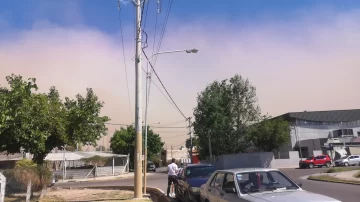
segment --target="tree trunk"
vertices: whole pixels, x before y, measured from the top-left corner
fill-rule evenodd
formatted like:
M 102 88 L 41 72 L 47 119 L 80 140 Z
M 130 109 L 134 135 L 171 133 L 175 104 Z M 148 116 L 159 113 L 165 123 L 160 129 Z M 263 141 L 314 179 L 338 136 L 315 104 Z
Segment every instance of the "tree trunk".
M 47 189 L 46 185 L 44 185 L 41 191 L 40 196 L 39 198 L 42 199 L 46 194 L 47 193 Z
M 26 201 L 26 202 L 30 202 L 31 195 L 31 191 L 32 183 L 30 179 L 27 186 Z

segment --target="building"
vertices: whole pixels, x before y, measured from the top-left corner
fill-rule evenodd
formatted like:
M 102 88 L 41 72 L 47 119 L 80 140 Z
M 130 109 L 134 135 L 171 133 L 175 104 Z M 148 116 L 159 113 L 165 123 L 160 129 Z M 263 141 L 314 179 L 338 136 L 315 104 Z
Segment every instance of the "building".
M 354 154 L 360 154 L 360 109 L 355 109 L 351 110 L 314 111 L 294 112 L 287 113 L 275 118 L 279 118 L 280 117 L 289 122 L 291 127 L 291 133 L 290 131 L 291 140 L 289 144 L 282 147 L 280 151 L 280 158 L 288 158 L 289 151 L 299 151 L 299 158 L 305 158 L 312 155 L 316 151 L 322 151 L 322 153 L 328 152 L 329 146 L 333 146 L 334 154 L 333 152 L 334 158 L 338 158 L 349 153 Z

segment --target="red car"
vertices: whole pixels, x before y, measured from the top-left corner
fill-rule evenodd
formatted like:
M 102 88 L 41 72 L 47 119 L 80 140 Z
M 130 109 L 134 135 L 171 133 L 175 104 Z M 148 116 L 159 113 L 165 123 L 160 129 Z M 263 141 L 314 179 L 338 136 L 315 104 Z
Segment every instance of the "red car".
M 313 168 L 314 166 L 323 167 L 323 166 L 330 167 L 331 165 L 332 160 L 331 159 L 328 155 L 320 155 L 316 156 L 313 156 L 309 157 L 304 160 L 300 160 L 299 165 L 300 168 Z

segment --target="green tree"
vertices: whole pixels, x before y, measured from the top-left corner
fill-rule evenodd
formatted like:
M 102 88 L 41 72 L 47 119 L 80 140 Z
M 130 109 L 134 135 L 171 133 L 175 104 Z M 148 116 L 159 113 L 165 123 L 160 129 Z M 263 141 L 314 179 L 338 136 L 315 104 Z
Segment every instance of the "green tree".
M 268 119 L 270 118 L 265 118 L 264 120 L 251 126 L 247 138 L 248 142 L 253 143 L 255 147 L 264 152 L 269 152 L 278 151 L 280 147 L 289 143 L 290 139 L 290 127 L 288 122 L 280 118 Z
M 48 94 L 36 93 L 37 89 L 36 80 L 32 78 L 26 81 L 20 76 L 14 74 L 6 77 L 9 84 L 9 88 L 0 87 L 0 151 L 6 151 L 9 153 L 16 153 L 22 151 L 33 154 L 33 160 L 38 164 L 42 164 L 47 154 L 55 148 L 63 148 L 65 145 L 74 146 L 78 143 L 85 145 L 96 145 L 96 141 L 103 135 L 106 134 L 105 122 L 110 118 L 100 116 L 100 111 L 103 105 L 91 89 L 87 89 L 87 95 L 84 99 L 81 95 L 77 95 L 77 100 L 71 100 L 67 97 L 65 104 L 61 101 L 58 91 L 52 86 Z
M 107 129 L 104 123 L 111 120 L 106 116 L 100 116 L 101 110 L 105 103 L 98 101 L 98 98 L 92 89 L 88 87 L 87 91 L 86 98 L 79 94 L 77 95 L 75 100 L 69 99 L 67 96 L 65 99 L 65 107 L 67 111 L 67 123 L 66 133 L 68 136 L 68 144 L 76 147 L 76 143 L 81 143 L 84 145 L 88 145 L 97 146 L 96 141 L 107 134 Z
M 110 147 L 113 152 L 113 153 L 122 154 L 130 154 L 130 162 L 132 163 L 134 160 L 135 138 L 135 130 L 133 126 L 129 126 L 126 128 L 122 128 L 119 130 L 115 131 L 113 136 L 110 141 Z M 152 158 L 160 153 L 163 147 L 164 143 L 159 135 L 155 133 L 149 128 L 148 131 L 148 153 L 147 157 L 148 159 L 152 159 Z
M 220 82 L 216 81 L 207 86 L 202 92 L 198 94 L 197 101 L 197 105 L 194 111 L 195 120 L 193 126 L 198 138 L 198 144 L 200 152 L 200 156 L 204 157 L 209 155 L 209 138 L 212 146 L 213 155 L 218 155 L 242 152 L 246 151 L 248 145 L 245 139 L 247 131 L 248 125 L 259 120 L 260 114 L 260 109 L 257 103 L 256 92 L 255 87 L 251 85 L 248 79 L 243 79 L 240 75 L 236 75 L 228 80 L 224 80 Z

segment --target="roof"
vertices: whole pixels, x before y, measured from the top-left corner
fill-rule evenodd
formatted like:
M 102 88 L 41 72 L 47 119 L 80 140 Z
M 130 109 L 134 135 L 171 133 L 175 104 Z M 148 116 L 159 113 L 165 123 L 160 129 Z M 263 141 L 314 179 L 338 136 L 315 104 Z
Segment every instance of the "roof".
M 278 169 L 268 168 L 237 168 L 233 169 L 219 170 L 217 171 L 221 172 L 226 172 L 239 173 L 250 172 L 254 171 L 261 172 L 276 171 L 278 171 Z
M 209 164 L 187 164 L 186 167 L 212 167 L 215 165 Z
M 127 157 L 127 155 L 121 155 L 109 153 L 95 152 L 65 152 L 65 159 L 69 161 L 73 161 L 80 160 L 84 158 L 90 158 L 94 156 L 111 157 Z M 60 153 L 49 153 L 45 158 L 45 160 L 54 161 L 63 161 L 64 159 L 64 153 L 62 152 L 58 152 Z
M 290 112 L 286 114 L 281 115 L 280 117 L 284 117 L 286 119 L 298 119 L 311 121 L 318 122 L 351 122 L 360 120 L 360 109 L 352 109 L 350 110 L 341 110 L 321 111 L 314 111 L 294 112 Z

